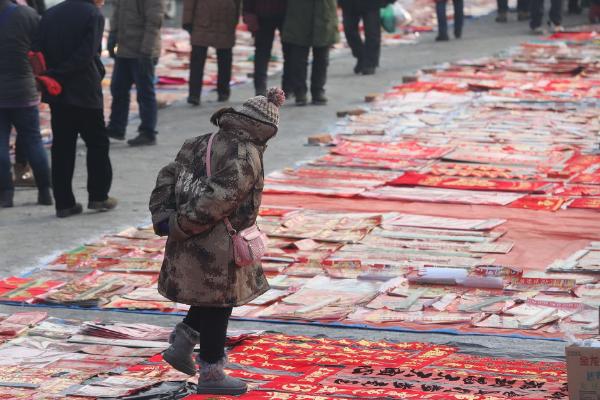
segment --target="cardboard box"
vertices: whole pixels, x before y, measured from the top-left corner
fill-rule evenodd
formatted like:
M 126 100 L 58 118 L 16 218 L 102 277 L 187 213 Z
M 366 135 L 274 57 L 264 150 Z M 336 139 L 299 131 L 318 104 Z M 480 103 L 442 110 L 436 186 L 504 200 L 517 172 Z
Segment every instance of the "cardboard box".
M 596 347 L 582 347 L 575 345 L 571 345 L 566 348 L 567 367 L 569 395 L 570 400 L 600 400 L 600 348 Z

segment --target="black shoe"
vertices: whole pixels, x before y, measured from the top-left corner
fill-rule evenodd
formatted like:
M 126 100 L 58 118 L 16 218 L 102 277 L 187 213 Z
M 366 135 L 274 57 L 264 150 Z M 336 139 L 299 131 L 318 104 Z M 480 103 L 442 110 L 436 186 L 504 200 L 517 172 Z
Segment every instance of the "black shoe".
M 106 200 L 102 201 L 89 201 L 88 204 L 88 209 L 92 210 L 103 211 L 108 211 L 113 209 L 117 206 L 118 202 L 118 200 L 112 197 L 108 197 Z
M 296 106 L 306 106 L 308 102 L 307 99 L 306 95 L 296 95 L 295 102 Z
M 326 105 L 328 101 L 327 97 L 323 94 L 319 94 L 317 95 L 313 95 L 312 98 L 312 104 L 315 105 Z
M 14 190 L 7 190 L 0 192 L 0 208 L 9 208 L 14 206 L 13 200 L 14 196 Z
M 133 146 L 131 147 L 156 145 L 156 138 L 141 134 L 138 135 L 138 136 L 133 139 L 131 139 L 127 141 L 128 145 Z
M 65 209 L 56 210 L 56 216 L 59 218 L 64 218 L 83 213 L 83 208 L 81 204 L 77 203 L 73 206 L 73 207 Z
M 265 96 L 266 98 L 266 88 L 262 88 L 262 87 L 260 88 L 255 88 L 255 96 Z
M 107 128 L 106 132 L 108 137 L 116 140 L 123 141 L 125 140 L 125 132 L 119 132 L 115 131 L 110 128 Z
M 200 104 L 200 97 L 188 96 L 187 101 L 187 103 L 193 106 L 199 106 Z
M 358 59 L 353 70 L 356 75 L 363 73 L 363 65 L 362 60 Z
M 49 188 L 38 189 L 38 204 L 41 205 L 49 206 L 53 205 L 53 199 Z
M 438 35 L 435 39 L 435 41 L 439 41 L 437 42 L 444 41 L 449 41 L 449 39 L 448 35 Z
M 219 93 L 218 96 L 218 102 L 227 102 L 230 98 L 230 93 Z
M 506 13 L 498 13 L 497 17 L 495 18 L 495 22 L 500 23 L 506 23 L 508 22 L 508 18 Z
M 456 39 L 460 39 L 462 36 L 462 32 L 460 31 L 456 31 L 455 30 L 454 35 Z
M 376 68 L 374 67 L 364 67 L 362 70 L 362 74 L 365 75 L 374 75 L 376 71 Z

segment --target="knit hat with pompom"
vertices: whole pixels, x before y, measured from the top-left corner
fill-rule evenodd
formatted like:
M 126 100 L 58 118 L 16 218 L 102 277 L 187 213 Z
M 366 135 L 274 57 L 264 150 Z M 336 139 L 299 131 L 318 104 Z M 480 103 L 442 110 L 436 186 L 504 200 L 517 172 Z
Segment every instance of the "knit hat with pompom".
M 284 92 L 280 88 L 272 87 L 267 92 L 266 97 L 261 95 L 249 99 L 239 108 L 235 110 L 239 113 L 243 114 L 260 121 L 277 127 L 279 124 L 279 109 L 285 101 L 286 97 Z

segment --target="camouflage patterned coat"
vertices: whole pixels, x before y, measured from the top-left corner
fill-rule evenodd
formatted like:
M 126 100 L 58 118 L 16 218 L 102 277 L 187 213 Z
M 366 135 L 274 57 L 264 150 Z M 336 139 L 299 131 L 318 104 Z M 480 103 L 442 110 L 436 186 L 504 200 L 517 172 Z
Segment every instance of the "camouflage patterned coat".
M 227 232 L 223 219 L 227 215 L 235 229 L 242 230 L 255 223 L 260 205 L 264 180 L 262 160 L 267 141 L 276 134 L 277 128 L 237 113 L 231 109 L 218 118 L 219 132 L 214 139 L 211 160 L 212 178 L 207 178 L 205 164 L 206 150 L 210 134 L 191 139 L 185 142 L 175 160 L 160 171 L 150 199 L 150 209 L 155 227 L 158 233 L 160 222 L 169 219 L 169 235 L 159 279 L 159 293 L 173 301 L 190 305 L 212 307 L 227 307 L 243 305 L 267 291 L 268 285 L 260 264 L 241 268 L 234 263 L 232 242 Z

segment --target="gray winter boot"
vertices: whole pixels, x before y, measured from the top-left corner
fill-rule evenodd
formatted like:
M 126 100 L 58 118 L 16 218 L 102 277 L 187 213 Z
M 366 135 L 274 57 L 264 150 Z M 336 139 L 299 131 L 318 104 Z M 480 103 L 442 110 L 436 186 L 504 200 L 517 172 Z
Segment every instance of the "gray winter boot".
M 163 354 L 163 359 L 171 365 L 175 369 L 183 373 L 193 376 L 196 374 L 196 367 L 192 357 L 192 355 L 194 348 L 199 342 L 199 333 L 186 324 L 182 322 L 177 324 L 170 336 L 169 341 L 171 345 Z
M 227 361 L 227 357 L 223 357 L 222 359 L 215 363 L 210 364 L 199 358 L 198 359 L 200 366 L 200 375 L 197 388 L 197 394 L 240 395 L 247 392 L 247 387 L 246 383 L 239 379 L 228 376 L 224 371 L 224 367 Z

